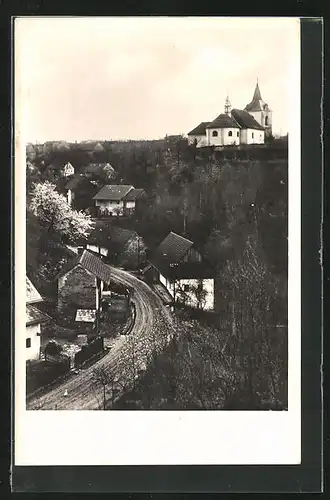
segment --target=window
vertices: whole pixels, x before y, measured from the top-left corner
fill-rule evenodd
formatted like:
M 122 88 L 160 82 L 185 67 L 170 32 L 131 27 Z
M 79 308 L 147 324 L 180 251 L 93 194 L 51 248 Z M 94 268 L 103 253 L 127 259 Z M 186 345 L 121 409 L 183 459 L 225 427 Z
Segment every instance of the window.
M 254 138 L 254 133 L 252 131 L 252 138 Z
M 233 135 L 232 131 L 229 131 L 228 134 L 228 136 L 232 136 Z
M 121 202 L 117 201 L 117 205 Z
M 188 292 L 189 290 L 189 285 L 188 284 L 184 284 L 183 289 L 184 287 L 184 292 Z
M 237 133 L 237 137 L 239 137 L 239 130 Z
M 268 126 L 269 124 L 269 120 L 267 116 L 265 118 L 265 126 Z
M 31 346 L 31 338 L 27 338 L 26 341 L 26 348 L 30 348 Z
M 212 134 L 213 137 L 217 137 L 218 136 L 218 132 L 217 131 L 213 131 Z

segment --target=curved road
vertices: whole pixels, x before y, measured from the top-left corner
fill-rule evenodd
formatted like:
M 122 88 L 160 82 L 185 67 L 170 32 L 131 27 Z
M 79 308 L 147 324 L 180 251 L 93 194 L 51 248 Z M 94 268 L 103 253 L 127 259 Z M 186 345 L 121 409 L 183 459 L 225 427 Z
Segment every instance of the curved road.
M 104 368 L 112 374 L 122 385 L 129 387 L 138 371 L 145 368 L 151 353 L 154 349 L 161 350 L 167 343 L 174 330 L 174 325 L 171 315 L 158 296 L 151 289 L 148 285 L 128 272 L 115 268 L 111 268 L 114 281 L 128 286 L 134 289 L 132 300 L 135 304 L 136 312 L 135 323 L 131 332 L 127 337 L 123 337 L 118 339 L 111 351 L 91 366 L 74 375 L 60 385 L 52 389 L 45 394 L 30 399 L 27 404 L 27 410 L 34 410 L 38 409 L 49 410 L 59 409 L 68 410 L 89 410 L 102 408 L 103 400 L 103 389 L 100 383 L 95 382 L 93 373 L 96 368 Z

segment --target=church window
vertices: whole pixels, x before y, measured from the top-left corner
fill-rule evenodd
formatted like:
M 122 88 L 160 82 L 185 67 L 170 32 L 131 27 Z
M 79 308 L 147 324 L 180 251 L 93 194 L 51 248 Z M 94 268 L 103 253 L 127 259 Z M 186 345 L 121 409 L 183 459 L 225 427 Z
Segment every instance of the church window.
M 217 131 L 213 131 L 212 134 L 213 137 L 217 137 L 218 136 L 218 132 Z
M 232 136 L 232 131 L 229 131 L 228 134 L 228 136 Z
M 265 118 L 265 126 L 269 125 L 269 121 L 267 115 Z

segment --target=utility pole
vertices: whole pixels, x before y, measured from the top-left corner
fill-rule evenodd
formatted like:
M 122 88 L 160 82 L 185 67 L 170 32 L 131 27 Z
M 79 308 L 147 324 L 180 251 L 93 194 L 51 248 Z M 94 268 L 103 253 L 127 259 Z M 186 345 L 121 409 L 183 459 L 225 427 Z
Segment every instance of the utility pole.
M 137 243 L 137 261 L 138 267 L 139 269 L 140 261 L 140 237 L 138 234 Z
M 101 283 L 99 278 L 96 278 L 96 288 L 97 298 L 95 324 L 95 331 L 97 338 L 99 335 L 99 327 L 100 317 L 101 297 Z

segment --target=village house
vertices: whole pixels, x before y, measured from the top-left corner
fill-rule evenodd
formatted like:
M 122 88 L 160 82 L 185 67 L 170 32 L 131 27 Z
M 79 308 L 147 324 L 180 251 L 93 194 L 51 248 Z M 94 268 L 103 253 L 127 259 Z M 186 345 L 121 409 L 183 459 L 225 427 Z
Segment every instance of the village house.
M 58 298 L 57 303 L 58 311 L 62 317 L 71 321 L 75 319 L 78 310 L 94 310 L 98 313 L 101 309 L 102 299 L 102 294 L 107 291 L 110 285 L 111 275 L 110 266 L 104 263 L 103 260 L 93 253 L 84 249 L 79 247 L 78 250 L 78 255 L 74 258 L 65 266 L 57 277 Z
M 61 173 L 63 177 L 69 177 L 75 174 L 75 170 L 73 166 L 70 162 L 67 162 L 62 168 Z
M 145 270 L 154 282 L 160 282 L 165 288 L 172 298 L 174 302 L 181 302 L 188 306 L 205 310 L 214 310 L 214 280 L 211 272 L 200 253 L 196 248 L 193 242 L 186 238 L 171 231 L 168 236 L 164 239 L 152 254 L 149 259 L 150 264 Z
M 101 143 L 99 142 L 97 142 L 93 149 L 93 153 L 104 153 L 105 151 L 105 150 Z
M 130 215 L 136 211 L 140 202 L 146 199 L 146 194 L 143 189 L 136 189 L 131 185 L 106 185 L 94 196 L 95 204 L 99 215 L 121 216 Z
M 80 174 L 76 174 L 66 183 L 64 187 L 64 191 L 66 196 L 67 202 L 77 210 L 84 210 L 88 208 L 93 206 L 92 203 L 93 196 L 94 196 L 98 189 L 91 181 L 84 176 Z
M 223 147 L 226 146 L 237 146 L 245 144 L 264 144 L 265 138 L 272 134 L 272 113 L 267 104 L 262 100 L 258 82 L 257 83 L 252 101 L 246 106 L 244 110 L 234 109 L 233 110 L 228 96 L 225 101 L 224 113 L 220 114 L 211 122 L 202 122 L 196 127 L 188 133 L 188 140 L 190 144 L 194 144 L 198 147 L 213 146 Z
M 49 320 L 49 317 L 38 309 L 38 304 L 43 303 L 43 299 L 28 277 L 26 275 L 26 360 L 29 361 L 39 359 L 40 355 L 41 339 L 41 325 Z
M 109 225 L 105 232 L 97 230 L 99 228 L 94 228 L 86 241 L 80 241 L 78 245 L 98 255 L 103 261 L 112 265 L 120 266 L 129 269 L 135 269 L 146 261 L 146 245 L 144 239 L 135 231 L 129 229 L 125 229 L 114 225 Z M 78 247 L 69 247 L 70 251 L 78 252 Z
M 112 165 L 108 162 L 99 162 L 95 163 L 95 162 L 82 167 L 81 172 L 84 176 L 88 178 L 92 178 L 95 176 L 99 175 L 102 171 L 107 173 L 108 177 L 115 177 L 116 173 L 115 170 Z

